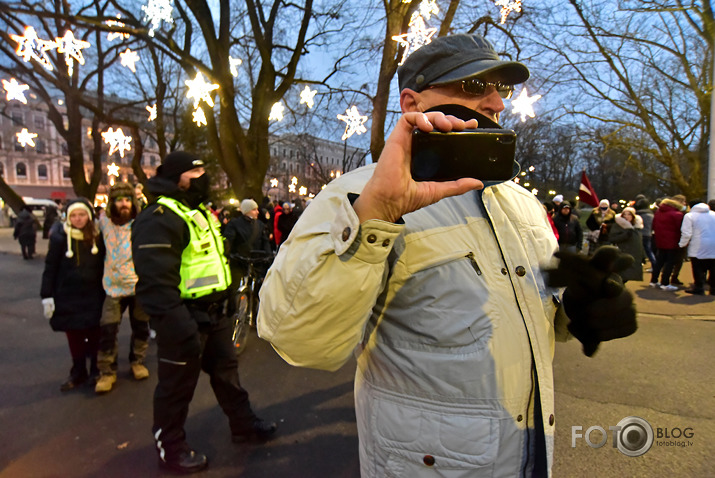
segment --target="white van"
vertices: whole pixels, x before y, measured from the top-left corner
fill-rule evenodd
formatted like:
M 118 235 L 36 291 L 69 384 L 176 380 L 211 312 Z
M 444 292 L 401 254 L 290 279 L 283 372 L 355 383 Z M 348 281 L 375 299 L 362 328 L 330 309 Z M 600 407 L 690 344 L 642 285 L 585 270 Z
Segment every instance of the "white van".
M 48 207 L 58 208 L 57 203 L 49 199 L 38 199 L 30 197 L 23 197 L 26 206 L 30 208 L 33 214 L 37 217 L 41 225 L 43 222 L 45 217 L 45 213 Z M 9 210 L 10 225 L 13 226 L 16 218 L 17 217 L 11 207 Z

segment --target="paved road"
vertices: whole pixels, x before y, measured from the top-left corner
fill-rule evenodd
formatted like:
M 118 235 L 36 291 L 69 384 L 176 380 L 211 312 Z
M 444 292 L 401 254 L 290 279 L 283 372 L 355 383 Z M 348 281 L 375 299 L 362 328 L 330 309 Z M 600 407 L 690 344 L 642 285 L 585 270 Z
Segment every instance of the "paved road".
M 604 344 L 594 358 L 584 358 L 576 341 L 555 345 L 556 403 L 556 444 L 554 477 L 599 476 L 698 477 L 715 476 L 715 387 L 713 380 L 715 329 L 715 296 L 693 297 L 649 289 L 642 283 L 628 283 L 638 299 L 640 329 L 633 337 Z M 128 343 L 128 327 L 122 327 L 119 379 L 114 392 L 97 397 L 90 388 L 63 394 L 58 389 L 71 364 L 64 335 L 52 332 L 42 317 L 38 294 L 43 258 L 23 262 L 17 247 L 0 228 L 0 338 L 0 478 L 49 477 L 145 477 L 166 476 L 157 469 L 150 432 L 151 402 L 155 373 L 145 382 L 133 382 L 125 357 Z M 211 465 L 204 477 L 358 477 L 357 441 L 352 391 L 353 361 L 334 373 L 293 368 L 284 363 L 266 343 L 255 337 L 240 362 L 241 378 L 259 414 L 280 422 L 279 438 L 261 447 L 230 444 L 227 422 L 217 405 L 205 376 L 201 380 L 191 407 L 187 428 L 190 443 L 210 457 Z M 593 450 L 581 439 L 571 448 L 571 426 L 600 426 L 606 430 L 628 416 L 642 416 L 656 429 L 692 429 L 689 447 L 657 445 L 640 458 L 627 457 L 609 445 Z M 150 347 L 149 370 L 155 371 L 155 347 Z M 46 242 L 40 242 L 38 250 L 46 250 Z

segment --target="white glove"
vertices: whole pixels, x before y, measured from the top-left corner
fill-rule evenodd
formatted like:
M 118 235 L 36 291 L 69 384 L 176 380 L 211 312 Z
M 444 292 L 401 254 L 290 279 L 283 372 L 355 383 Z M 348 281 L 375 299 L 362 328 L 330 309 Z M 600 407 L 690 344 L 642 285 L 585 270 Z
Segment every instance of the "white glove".
M 43 311 L 44 316 L 46 319 L 50 319 L 53 315 L 55 310 L 55 304 L 54 299 L 50 297 L 51 298 L 48 298 L 42 299 Z

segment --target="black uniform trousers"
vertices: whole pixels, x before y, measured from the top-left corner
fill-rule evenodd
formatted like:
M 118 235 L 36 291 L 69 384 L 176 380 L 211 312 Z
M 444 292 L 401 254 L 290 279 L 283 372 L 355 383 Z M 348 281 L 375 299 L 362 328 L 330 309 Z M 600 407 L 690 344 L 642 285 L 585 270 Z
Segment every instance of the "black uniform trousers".
M 157 331 L 158 381 L 154 396 L 154 422 L 152 431 L 160 454 L 180 452 L 186 446 L 184 426 L 201 369 L 209 375 L 211 386 L 219 404 L 229 419 L 229 425 L 232 433 L 239 433 L 251 428 L 256 417 L 250 406 L 248 394 L 239 384 L 238 363 L 231 339 L 232 329 L 229 319 L 220 311 L 207 311 L 212 321 L 182 325 L 172 322 L 172 317 L 152 318 L 152 323 Z M 188 335 L 174 333 L 176 329 L 188 326 L 195 327 L 195 332 Z M 202 316 L 208 316 L 205 311 Z

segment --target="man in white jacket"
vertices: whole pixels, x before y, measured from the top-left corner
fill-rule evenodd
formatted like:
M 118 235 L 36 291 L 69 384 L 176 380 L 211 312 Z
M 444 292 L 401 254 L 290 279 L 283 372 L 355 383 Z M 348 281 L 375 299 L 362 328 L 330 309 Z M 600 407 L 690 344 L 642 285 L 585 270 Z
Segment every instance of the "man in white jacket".
M 715 211 L 710 210 L 708 204 L 702 202 L 693 206 L 691 211 L 685 214 L 681 227 L 681 234 L 679 247 L 683 248 L 687 246 L 692 265 L 694 282 L 693 286 L 684 291 L 691 294 L 704 295 L 705 291 L 704 286 L 708 272 L 709 276 L 710 295 L 715 295 Z
M 354 351 L 358 358 L 355 395 L 362 477 L 419 477 L 546 476 L 551 468 L 554 423 L 552 356 L 555 335 L 567 336 L 559 289 L 547 285 L 540 268 L 551 261 L 557 244 L 541 203 L 529 192 L 510 181 L 488 187 L 471 177 L 449 182 L 415 182 L 410 175 L 412 130 L 451 131 L 496 124 L 514 85 L 528 79 L 528 69 L 521 63 L 500 60 L 492 46 L 479 35 L 458 35 L 440 38 L 414 52 L 398 70 L 402 114 L 377 163 L 348 173 L 330 183 L 306 209 L 279 253 L 262 286 L 258 330 L 285 360 L 295 365 L 334 370 L 343 365 Z M 629 297 L 625 292 L 626 326 L 609 324 L 607 335 L 594 332 L 602 326 L 584 327 L 593 333 L 588 351 L 592 355 L 599 341 L 626 335 L 636 330 Z M 588 311 L 590 302 L 577 302 Z

